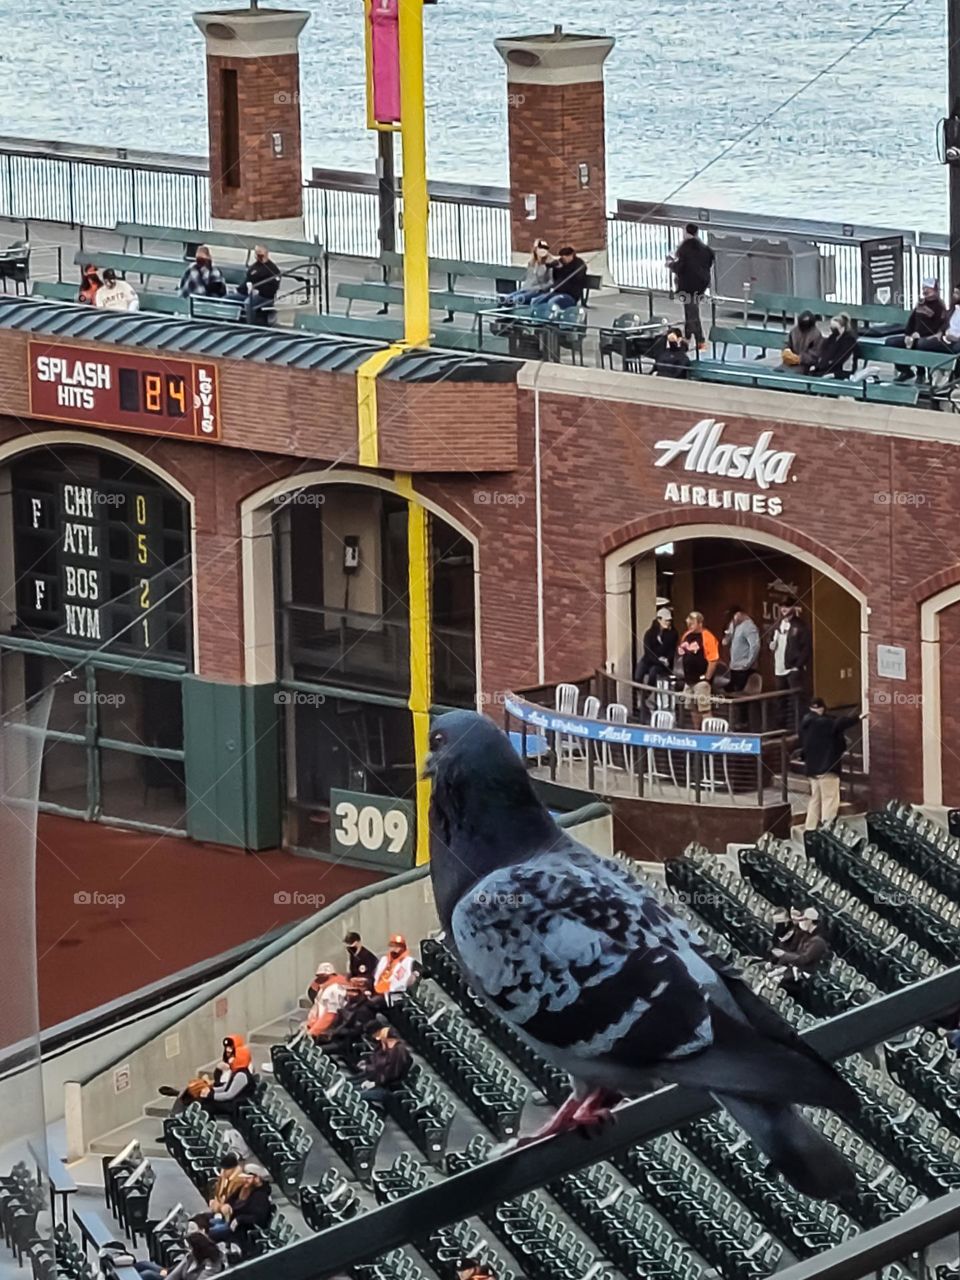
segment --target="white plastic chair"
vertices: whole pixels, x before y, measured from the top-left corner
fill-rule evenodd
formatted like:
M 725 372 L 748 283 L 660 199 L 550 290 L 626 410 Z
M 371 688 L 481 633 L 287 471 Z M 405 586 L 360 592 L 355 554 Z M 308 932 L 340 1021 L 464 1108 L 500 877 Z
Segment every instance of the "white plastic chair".
M 556 686 L 555 695 L 555 709 L 558 714 L 571 717 L 576 716 L 579 702 L 579 690 L 575 684 L 561 683 Z M 571 736 L 558 733 L 556 743 L 557 760 L 559 765 L 563 765 L 565 758 L 568 763 L 572 763 L 577 749 L 577 740 Z
M 673 731 L 675 727 L 675 717 L 673 711 L 663 710 L 655 710 L 651 716 L 651 728 L 658 731 L 667 732 Z M 659 783 L 662 791 L 664 781 L 667 775 L 660 773 L 656 768 L 655 751 L 652 747 L 647 749 L 647 775 L 651 781 L 655 780 Z M 673 760 L 673 753 L 668 750 L 666 756 L 669 766 L 670 774 L 674 787 L 678 787 Z
M 590 695 L 585 698 L 581 712 L 582 719 L 591 720 L 600 720 L 601 702 L 598 696 Z M 588 753 L 593 750 L 597 759 L 596 750 L 597 744 L 587 738 L 577 743 L 579 755 L 585 762 L 588 758 Z
M 633 773 L 633 761 L 632 748 L 626 745 L 619 747 L 623 754 L 623 766 L 614 762 L 612 746 L 610 742 L 604 741 L 602 745 L 602 756 L 603 786 L 607 787 L 607 775 L 608 769 L 623 769 L 631 778 Z M 626 725 L 628 720 L 628 709 L 625 704 L 615 703 L 607 705 L 605 717 L 609 724 Z
M 705 717 L 701 726 L 701 733 L 723 736 L 730 734 L 729 721 L 720 717 Z M 707 754 L 704 758 L 704 766 L 701 785 L 708 789 L 715 791 L 717 786 L 715 768 L 715 756 Z M 735 799 L 729 776 L 727 755 L 722 755 L 724 781 L 731 800 L 735 802 Z

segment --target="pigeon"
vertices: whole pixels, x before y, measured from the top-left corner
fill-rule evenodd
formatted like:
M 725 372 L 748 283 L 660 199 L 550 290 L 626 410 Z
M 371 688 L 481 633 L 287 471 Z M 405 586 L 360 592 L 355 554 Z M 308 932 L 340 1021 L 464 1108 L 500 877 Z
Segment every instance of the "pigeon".
M 856 1094 L 831 1065 L 810 1048 L 775 1010 L 754 993 L 735 968 L 713 955 L 693 929 L 615 860 L 598 856 L 558 827 L 536 796 L 525 767 L 506 735 L 489 719 L 471 711 L 440 714 L 432 723 L 424 773 L 433 780 L 430 815 L 431 869 L 436 905 L 446 938 L 472 988 L 538 1052 L 572 1077 L 573 1093 L 533 1140 L 602 1123 L 621 1100 L 671 1083 L 709 1092 L 737 1121 L 780 1174 L 799 1191 L 817 1199 L 837 1199 L 855 1188 L 854 1173 L 838 1151 L 806 1120 L 799 1106 L 824 1107 L 849 1116 L 858 1108 Z

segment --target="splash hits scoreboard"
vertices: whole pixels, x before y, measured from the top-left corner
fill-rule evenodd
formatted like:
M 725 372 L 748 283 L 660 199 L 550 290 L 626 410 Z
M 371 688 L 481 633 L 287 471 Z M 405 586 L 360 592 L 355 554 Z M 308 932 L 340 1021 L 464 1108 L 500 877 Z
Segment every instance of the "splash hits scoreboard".
M 169 435 L 194 440 L 221 440 L 218 382 L 215 364 L 128 354 L 31 340 L 28 352 L 30 409 L 31 417 L 119 430 Z

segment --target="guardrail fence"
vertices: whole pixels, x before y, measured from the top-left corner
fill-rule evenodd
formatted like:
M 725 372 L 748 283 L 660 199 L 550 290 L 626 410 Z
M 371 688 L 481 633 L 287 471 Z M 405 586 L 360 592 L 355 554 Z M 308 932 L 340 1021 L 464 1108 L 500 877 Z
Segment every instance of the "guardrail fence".
M 191 168 L 183 157 L 151 155 L 149 160 L 122 158 L 126 153 L 4 138 L 0 142 L 0 217 L 22 222 L 43 221 L 110 230 L 119 221 L 202 228 L 210 226 L 209 172 L 198 162 Z M 822 258 L 820 277 L 831 284 L 822 293 L 840 303 L 862 301 L 860 241 L 883 235 L 904 237 L 905 294 L 914 297 L 924 276 L 937 275 L 946 286 L 948 279 L 946 237 L 913 232 L 622 201 L 609 219 L 609 259 L 612 278 L 621 286 L 669 292 L 672 280 L 664 262 L 680 240 L 684 223 L 691 219 L 702 223 L 708 240 L 718 232 L 757 241 L 797 239 Z M 509 192 L 437 183 L 431 198 L 430 251 L 434 256 L 486 262 L 511 262 Z M 304 187 L 305 232 L 335 254 L 377 257 L 379 212 L 373 176 L 317 172 Z M 400 245 L 402 249 L 402 197 L 398 197 Z

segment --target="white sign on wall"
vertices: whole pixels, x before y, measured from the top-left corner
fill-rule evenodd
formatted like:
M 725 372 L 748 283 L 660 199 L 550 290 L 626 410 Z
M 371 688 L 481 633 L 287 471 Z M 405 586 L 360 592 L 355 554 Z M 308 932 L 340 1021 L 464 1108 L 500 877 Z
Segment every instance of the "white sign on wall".
M 678 440 L 660 440 L 653 447 L 661 455 L 654 464 L 658 467 L 667 467 L 683 458 L 683 470 L 697 475 L 742 481 L 755 487 L 752 492 L 718 488 L 703 484 L 670 482 L 666 485 L 664 500 L 671 503 L 779 516 L 783 509 L 782 498 L 767 491 L 792 479 L 790 471 L 797 455 L 773 447 L 773 432 L 763 431 L 752 444 L 736 444 L 723 440 L 726 424 L 709 417 L 697 423 Z
M 907 680 L 906 661 L 906 648 L 897 646 L 877 645 L 877 673 L 879 677 L 888 679 Z

